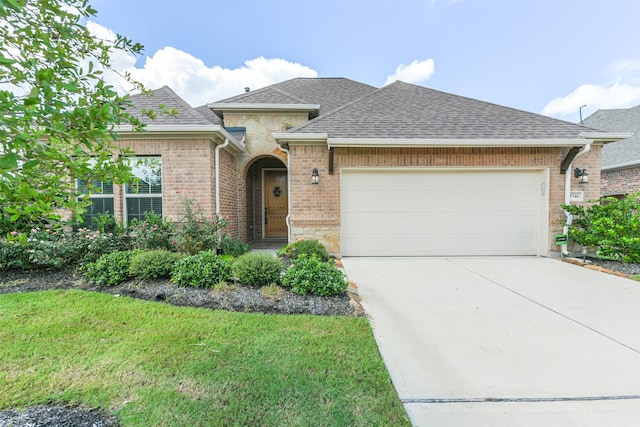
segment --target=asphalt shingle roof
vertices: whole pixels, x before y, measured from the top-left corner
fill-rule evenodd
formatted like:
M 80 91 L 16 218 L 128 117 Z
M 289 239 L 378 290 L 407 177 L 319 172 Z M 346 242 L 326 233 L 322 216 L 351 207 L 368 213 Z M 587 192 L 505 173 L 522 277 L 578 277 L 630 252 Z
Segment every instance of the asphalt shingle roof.
M 468 98 L 398 81 L 375 91 L 332 112 L 321 116 L 297 128 L 291 129 L 291 133 L 327 133 L 330 138 L 408 138 L 441 139 L 572 139 L 579 138 L 580 133 L 591 129 L 575 124 L 528 112 Z
M 130 99 L 133 105 L 131 113 L 139 117 L 146 125 L 203 125 L 220 124 L 220 119 L 216 123 L 213 118 L 200 112 L 192 107 L 168 87 L 165 86 L 148 94 L 140 94 L 132 95 Z M 178 115 L 174 117 L 169 115 L 160 113 L 158 108 L 161 104 L 168 109 L 174 108 L 178 111 Z M 142 115 L 142 109 L 155 110 L 156 114 L 156 119 L 154 120 Z M 210 113 L 214 116 L 216 114 Z
M 234 103 L 259 104 L 320 104 L 320 115 L 325 114 L 350 102 L 374 92 L 379 89 L 372 86 L 345 78 L 295 78 L 286 81 L 219 101 L 215 104 Z
M 602 161 L 601 166 L 604 168 L 611 168 L 621 165 L 627 164 L 640 163 L 640 105 L 627 109 L 599 110 L 582 121 L 586 125 L 611 132 L 626 132 L 635 134 L 632 137 L 605 145 L 602 151 Z

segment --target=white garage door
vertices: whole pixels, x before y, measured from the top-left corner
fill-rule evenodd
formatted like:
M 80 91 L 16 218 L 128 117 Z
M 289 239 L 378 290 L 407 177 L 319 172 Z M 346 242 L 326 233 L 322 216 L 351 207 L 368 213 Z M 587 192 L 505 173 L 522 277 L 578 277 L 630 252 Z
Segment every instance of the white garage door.
M 342 170 L 341 175 L 341 223 L 342 255 L 347 256 L 435 256 L 458 255 L 538 255 L 539 219 L 542 197 L 540 171 L 462 171 L 388 170 Z

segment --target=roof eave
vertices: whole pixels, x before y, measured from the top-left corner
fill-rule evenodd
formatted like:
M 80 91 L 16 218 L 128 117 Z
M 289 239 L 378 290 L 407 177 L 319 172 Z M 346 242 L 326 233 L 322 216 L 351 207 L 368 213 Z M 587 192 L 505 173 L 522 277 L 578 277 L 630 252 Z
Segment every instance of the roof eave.
M 229 146 L 238 151 L 245 153 L 247 149 L 242 142 L 238 140 L 223 127 L 219 125 L 148 125 L 141 131 L 136 130 L 130 125 L 118 127 L 115 131 L 118 135 L 127 138 L 147 138 L 151 135 L 156 136 L 165 136 L 178 139 L 195 138 L 203 138 L 210 139 L 217 144 L 222 144 L 226 138 L 230 141 Z M 217 134 L 218 138 L 214 138 Z
M 633 133 L 609 132 L 581 132 L 580 135 L 582 137 L 593 141 L 599 143 L 605 144 L 618 141 L 624 139 L 630 138 L 634 135 Z
M 587 144 L 587 140 L 581 138 L 569 139 L 449 139 L 443 138 L 427 139 L 391 138 L 393 139 L 371 138 L 327 138 L 328 147 L 394 147 L 398 148 L 419 147 L 451 148 L 474 147 L 566 147 L 581 146 Z
M 623 163 L 614 164 L 612 165 L 602 166 L 601 169 L 602 172 L 608 172 L 618 170 L 627 169 L 635 167 L 640 167 L 640 159 L 636 160 L 635 160 Z
M 223 114 L 226 112 L 263 112 L 267 111 L 288 112 L 302 112 L 311 113 L 318 112 L 321 106 L 318 104 L 293 104 L 271 103 L 211 103 L 206 106 L 217 113 L 219 112 Z

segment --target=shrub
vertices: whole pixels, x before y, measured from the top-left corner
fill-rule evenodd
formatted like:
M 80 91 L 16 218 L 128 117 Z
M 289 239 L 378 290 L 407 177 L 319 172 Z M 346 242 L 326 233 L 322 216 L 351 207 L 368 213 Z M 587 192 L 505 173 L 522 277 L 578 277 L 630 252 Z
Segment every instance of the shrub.
M 633 194 L 621 200 L 613 198 L 603 199 L 600 204 L 595 204 L 587 207 L 578 205 L 562 206 L 574 216 L 573 223 L 569 227 L 569 237 L 577 243 L 583 246 L 594 246 L 598 248 L 598 253 L 605 257 L 617 259 L 621 258 L 624 262 L 640 262 L 640 194 Z
M 283 271 L 284 267 L 281 261 L 269 253 L 254 252 L 250 252 L 239 257 L 233 265 L 233 271 L 239 282 L 248 285 L 263 286 L 275 283 L 280 283 L 282 270 Z
M 332 265 L 324 262 L 315 256 L 308 256 L 304 254 L 299 256 L 295 263 L 285 272 L 282 282 L 284 287 L 290 287 L 292 292 L 303 295 L 309 294 L 323 296 L 329 296 L 343 293 L 347 287 L 347 283 L 343 273 Z
M 77 246 L 77 255 L 75 262 L 81 265 L 91 262 L 95 262 L 99 257 L 105 254 L 116 251 L 125 251 L 130 249 L 128 238 L 123 229 L 115 232 L 104 232 L 99 230 L 93 231 L 84 228 L 80 228 L 72 235 L 68 236 L 69 244 L 73 246 Z
M 160 249 L 171 250 L 176 250 L 175 229 L 175 224 L 169 220 L 164 220 L 161 216 L 151 212 L 144 212 L 144 221 L 132 220 L 130 227 L 135 236 L 133 240 L 133 247 L 137 249 L 148 250 Z
M 300 255 L 306 255 L 310 257 L 314 255 L 322 261 L 325 262 L 329 261 L 331 258 L 325 247 L 318 240 L 301 240 L 286 246 L 278 252 L 278 255 L 283 255 L 293 260 L 297 259 Z
M 238 239 L 232 239 L 228 236 L 223 236 L 221 245 L 222 253 L 225 254 L 231 255 L 235 257 L 239 257 L 244 254 L 250 251 L 249 245 L 245 243 Z
M 204 251 L 194 255 L 188 256 L 175 263 L 171 275 L 171 280 L 178 285 L 210 288 L 227 279 L 230 271 L 229 262 L 224 261 L 212 251 Z
M 199 207 L 194 207 L 192 199 L 184 199 L 184 208 L 182 217 L 178 228 L 177 239 L 178 250 L 192 255 L 204 250 L 214 250 L 221 247 L 222 236 L 226 236 L 227 230 L 231 224 L 231 219 L 227 216 L 223 216 L 220 214 L 213 216 L 205 216 Z
M 114 286 L 126 281 L 129 277 L 130 260 L 138 251 L 117 251 L 103 255 L 95 262 L 89 263 L 82 267 L 81 270 L 85 276 L 91 283 L 102 286 Z
M 99 231 L 104 234 L 124 234 L 124 227 L 118 221 L 114 216 L 108 213 L 101 213 L 92 218 L 91 221 L 90 227 L 92 230 Z
M 169 278 L 171 274 L 174 264 L 181 259 L 184 255 L 160 249 L 158 250 L 144 251 L 140 251 L 131 258 L 129 272 L 130 276 L 146 279 Z
M 42 229 L 36 227 L 27 232 L 13 231 L 7 234 L 7 238 L 0 243 L 0 268 L 7 269 L 19 269 L 26 270 L 42 268 L 61 268 L 76 264 L 83 249 L 72 233 L 66 233 L 59 229 Z

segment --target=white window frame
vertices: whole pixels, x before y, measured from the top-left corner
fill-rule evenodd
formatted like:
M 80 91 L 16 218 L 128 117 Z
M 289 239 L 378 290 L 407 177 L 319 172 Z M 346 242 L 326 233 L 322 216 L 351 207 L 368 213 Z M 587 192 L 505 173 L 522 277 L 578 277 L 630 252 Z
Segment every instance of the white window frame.
M 164 217 L 164 202 L 163 198 L 164 190 L 164 177 L 162 171 L 162 156 L 158 155 L 150 155 L 148 156 L 139 156 L 131 157 L 131 166 L 135 176 L 136 163 L 140 159 L 151 159 L 154 161 L 159 161 L 160 173 L 160 193 L 132 193 L 128 191 L 129 184 L 123 184 L 123 222 L 126 226 L 129 222 L 128 201 L 129 198 L 153 198 L 155 199 L 160 198 L 162 208 L 162 212 L 161 216 Z

